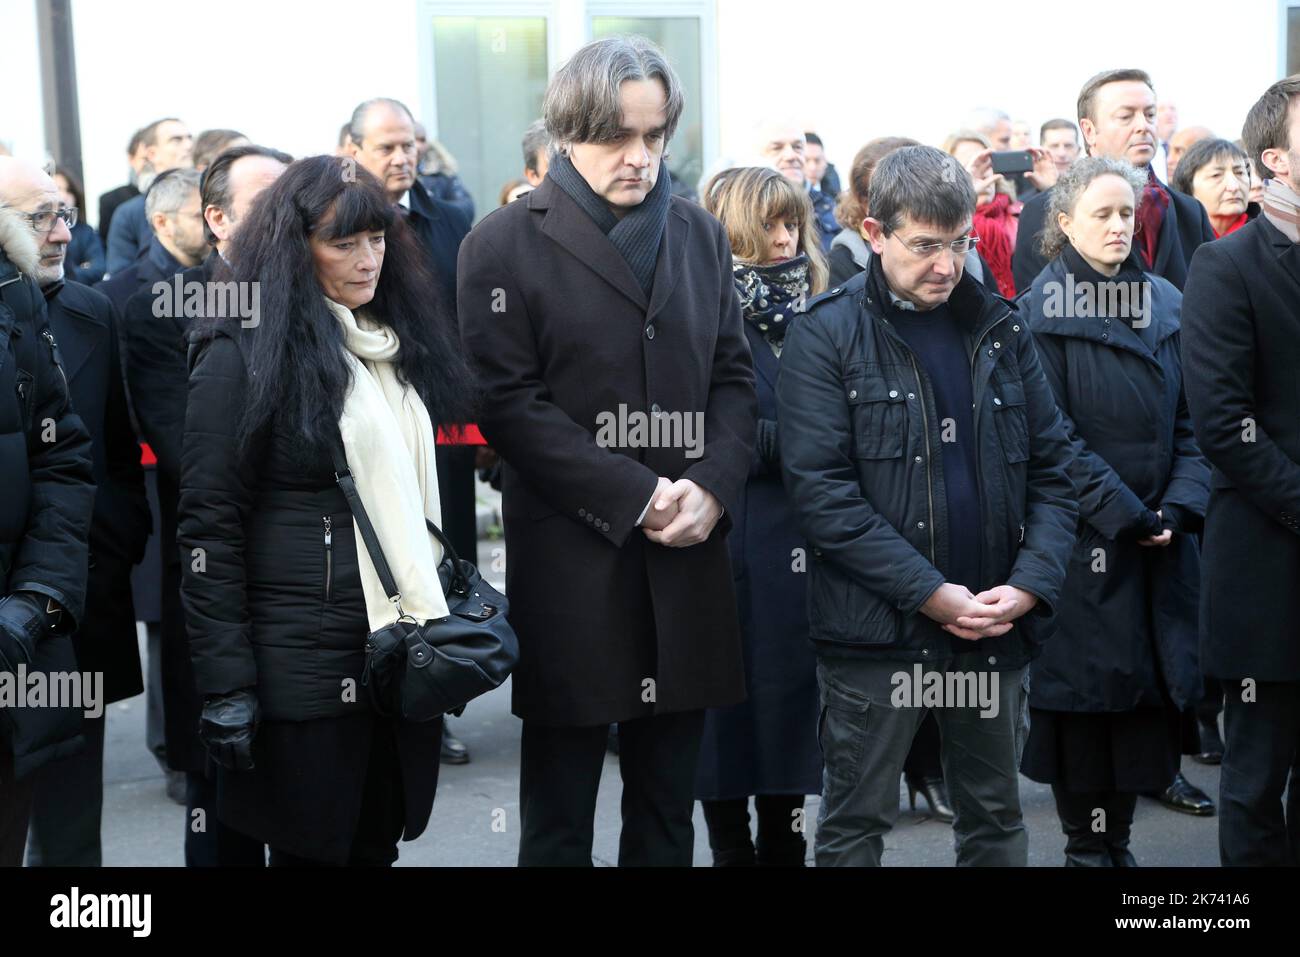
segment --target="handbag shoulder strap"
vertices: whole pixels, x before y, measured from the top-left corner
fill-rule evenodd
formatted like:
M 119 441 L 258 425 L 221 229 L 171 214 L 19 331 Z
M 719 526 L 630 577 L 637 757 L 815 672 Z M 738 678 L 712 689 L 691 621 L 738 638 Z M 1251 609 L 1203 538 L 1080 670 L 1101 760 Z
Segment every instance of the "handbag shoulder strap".
M 336 481 L 345 496 L 360 534 L 386 594 L 390 601 L 400 601 L 399 591 L 373 526 L 356 487 L 355 480 L 347 463 L 341 440 L 337 440 L 331 445 L 331 454 Z M 458 554 L 447 537 L 437 525 L 426 517 L 426 526 L 442 546 L 445 555 L 449 556 L 453 576 L 452 587 L 466 590 Z
M 331 452 L 336 481 L 345 496 L 360 534 L 386 594 L 390 601 L 400 601 L 400 594 L 376 533 L 359 495 L 354 478 L 347 464 L 341 441 L 332 443 Z

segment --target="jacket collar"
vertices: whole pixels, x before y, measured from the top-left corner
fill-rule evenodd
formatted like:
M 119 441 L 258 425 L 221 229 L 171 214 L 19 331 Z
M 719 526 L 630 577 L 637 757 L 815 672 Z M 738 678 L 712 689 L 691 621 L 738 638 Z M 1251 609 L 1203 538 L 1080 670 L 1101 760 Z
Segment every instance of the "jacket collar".
M 1068 315 L 1069 310 L 1052 310 L 1055 314 L 1049 315 L 1046 305 L 1050 295 L 1063 305 L 1077 301 L 1077 290 L 1089 281 L 1081 277 L 1072 277 L 1063 256 L 1057 256 L 1038 276 L 1026 297 L 1032 299 L 1032 327 L 1035 334 L 1052 335 L 1092 341 L 1112 347 L 1126 349 L 1153 361 L 1160 345 L 1179 330 L 1180 301 L 1171 292 L 1171 285 L 1153 272 L 1139 270 L 1150 297 L 1146 305 L 1150 310 L 1149 324 L 1135 329 L 1127 319 L 1103 316 L 1088 318 Z M 1048 283 L 1055 284 L 1055 289 L 1048 289 Z M 1108 318 L 1112 319 L 1108 325 L 1103 321 Z
M 164 277 L 182 272 L 186 269 L 162 244 L 155 235 L 151 240 L 146 252 L 146 258 L 149 265 L 154 271 L 156 275 Z

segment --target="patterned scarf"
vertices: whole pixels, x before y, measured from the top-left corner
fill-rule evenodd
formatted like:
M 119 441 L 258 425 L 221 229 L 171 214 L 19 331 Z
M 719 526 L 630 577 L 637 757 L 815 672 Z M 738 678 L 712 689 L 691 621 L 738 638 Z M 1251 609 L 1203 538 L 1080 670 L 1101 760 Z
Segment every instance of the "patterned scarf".
M 671 178 L 667 166 L 661 163 L 656 183 L 640 204 L 629 208 L 621 219 L 615 216 L 608 203 L 594 192 L 567 155 L 561 154 L 553 157 L 547 175 L 586 212 L 611 242 L 631 268 L 643 292 L 649 297 L 652 288 L 657 259 L 671 201 Z
M 1147 269 L 1153 269 L 1157 254 L 1159 235 L 1165 212 L 1170 202 L 1169 197 L 1157 179 L 1153 170 L 1148 166 L 1148 181 L 1143 193 L 1136 215 L 1134 245 L 1138 250 Z
M 1300 243 L 1300 196 L 1285 182 L 1277 178 L 1266 181 L 1264 193 L 1261 203 L 1262 212 L 1275 227 L 1294 243 Z
M 755 265 L 738 262 L 733 262 L 733 277 L 740 299 L 745 320 L 755 326 L 767 342 L 779 350 L 793 316 L 804 309 L 809 289 L 809 260 L 806 253 L 792 259 L 767 265 Z

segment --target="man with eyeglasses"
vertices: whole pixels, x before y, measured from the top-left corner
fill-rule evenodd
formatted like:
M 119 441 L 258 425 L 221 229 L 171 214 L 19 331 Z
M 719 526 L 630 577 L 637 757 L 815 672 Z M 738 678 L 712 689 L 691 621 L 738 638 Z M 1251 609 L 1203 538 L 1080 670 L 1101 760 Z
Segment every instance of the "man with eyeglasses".
M 57 210 L 57 192 L 50 181 L 47 194 L 38 169 L 11 157 L 0 157 L 0 596 L 0 680 L 13 684 L 25 669 L 28 676 L 77 671 L 78 665 L 70 635 L 85 619 L 88 562 L 87 539 L 95 495 L 91 437 L 74 407 L 58 338 L 52 332 L 39 278 L 52 268 L 69 236 L 62 220 L 48 214 Z M 82 709 L 75 707 L 14 707 L 0 703 L 0 867 L 21 865 L 34 796 L 34 777 L 51 762 L 82 749 Z
M 941 729 L 943 774 L 953 802 L 958 865 L 1027 865 L 1027 837 L 1019 801 L 1018 766 L 1026 730 L 1028 665 L 1049 626 L 1074 542 L 1077 512 L 1067 468 L 1070 452 L 1064 426 L 1025 325 L 1013 306 L 963 272 L 977 199 L 970 178 L 953 159 L 935 148 L 911 145 L 882 158 L 871 179 L 866 224 L 873 252 L 870 268 L 818 298 L 788 332 L 777 389 L 780 455 L 784 477 L 809 547 L 811 637 L 816 645 L 823 707 L 819 734 L 826 770 L 815 847 L 817 866 L 878 865 L 899 805 L 898 784 L 914 733 L 930 707 Z
M 118 319 L 108 299 L 96 290 L 64 277 L 64 260 L 78 210 L 62 205 L 57 184 L 45 171 L 28 162 L 14 161 L 0 168 L 0 203 L 18 211 L 28 225 L 40 256 L 31 274 L 41 288 L 48 315 L 51 344 L 62 355 L 64 381 L 74 408 L 91 436 L 93 472 L 96 489 L 89 536 L 90 548 L 85 609 L 73 638 L 78 672 L 103 675 L 102 695 L 97 714 L 86 714 L 82 728 L 87 747 L 80 753 L 54 761 L 33 775 L 33 804 L 28 845 L 29 866 L 99 866 L 105 720 L 102 706 L 140 694 L 143 686 L 131 586 L 131 568 L 142 560 L 152 526 L 138 444 L 129 414 L 119 353 Z
M 146 216 L 153 233 L 145 253 L 97 287 L 112 301 L 119 315 L 124 313 L 127 300 L 141 288 L 147 288 L 160 281 L 171 283 L 174 275 L 201 262 L 209 251 L 203 229 L 203 216 L 199 190 L 200 174 L 192 169 L 176 169 L 163 174 L 155 180 L 144 198 Z

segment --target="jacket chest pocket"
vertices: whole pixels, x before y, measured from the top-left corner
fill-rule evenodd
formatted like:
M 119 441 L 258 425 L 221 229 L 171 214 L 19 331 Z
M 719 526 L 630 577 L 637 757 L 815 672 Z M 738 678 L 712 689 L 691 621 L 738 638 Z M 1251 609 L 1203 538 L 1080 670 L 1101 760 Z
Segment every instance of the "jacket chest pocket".
M 904 453 L 907 421 L 906 399 L 904 386 L 879 373 L 873 374 L 869 371 L 845 375 L 843 384 L 851 415 L 853 434 L 853 454 L 855 458 L 873 460 L 901 457 Z
M 1014 380 L 992 383 L 992 405 L 997 431 L 1007 462 L 1018 463 L 1027 461 L 1029 457 L 1029 443 L 1026 400 L 1022 381 Z

